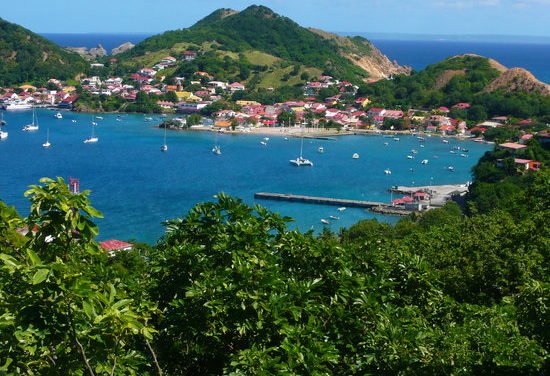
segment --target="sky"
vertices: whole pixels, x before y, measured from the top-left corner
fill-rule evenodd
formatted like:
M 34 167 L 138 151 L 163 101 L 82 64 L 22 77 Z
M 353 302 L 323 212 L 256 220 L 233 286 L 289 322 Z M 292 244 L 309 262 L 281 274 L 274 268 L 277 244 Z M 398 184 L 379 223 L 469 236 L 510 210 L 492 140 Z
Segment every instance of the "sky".
M 550 0 L 265 0 L 261 2 L 252 0 L 100 0 L 30 0 L 20 1 L 4 0 L 0 17 L 39 33 L 122 33 L 131 32 L 155 33 L 189 26 L 218 8 L 229 8 L 241 10 L 252 4 L 266 5 L 277 12 L 294 20 L 303 26 L 314 27 L 333 32 L 366 32 L 414 34 L 461 35 L 515 35 L 550 36 Z

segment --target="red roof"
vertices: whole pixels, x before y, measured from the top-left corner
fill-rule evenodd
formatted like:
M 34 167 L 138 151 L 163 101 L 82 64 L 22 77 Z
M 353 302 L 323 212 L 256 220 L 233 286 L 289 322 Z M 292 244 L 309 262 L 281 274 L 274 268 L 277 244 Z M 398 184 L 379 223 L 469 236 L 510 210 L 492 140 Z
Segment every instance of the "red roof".
M 113 251 L 131 247 L 134 246 L 130 243 L 125 242 L 113 239 L 111 240 L 104 241 L 99 243 L 101 247 L 107 251 Z
M 505 148 L 507 148 L 515 150 L 526 148 L 528 147 L 525 145 L 520 144 L 516 143 L 505 143 L 498 145 Z
M 416 192 L 414 195 L 414 196 L 419 197 L 429 197 L 429 194 L 422 192 Z

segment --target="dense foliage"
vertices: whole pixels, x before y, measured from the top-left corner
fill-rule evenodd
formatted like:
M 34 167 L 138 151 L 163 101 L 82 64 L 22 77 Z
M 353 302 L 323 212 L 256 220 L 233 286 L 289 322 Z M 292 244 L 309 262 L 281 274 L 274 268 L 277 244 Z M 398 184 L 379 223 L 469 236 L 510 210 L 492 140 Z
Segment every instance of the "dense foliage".
M 51 78 L 64 80 L 73 79 L 77 74 L 86 72 L 88 65 L 79 55 L 68 52 L 44 38 L 22 27 L 0 19 L 0 86 L 5 86 L 27 82 L 44 82 Z
M 550 174 L 547 168 L 526 174 L 507 162 L 497 168 L 497 160 L 510 160 L 510 153 L 499 148 L 487 154 L 475 168 L 475 182 L 464 214 L 455 202 L 392 226 L 372 220 L 362 221 L 337 235 L 326 232 L 319 236 L 288 229 L 288 220 L 259 206 L 252 207 L 221 193 L 215 202 L 199 204 L 183 218 L 166 222 L 166 235 L 153 247 L 141 246 L 135 251 L 108 258 L 93 239 L 98 230 L 91 218 L 101 215 L 89 205 L 88 192 L 72 196 L 63 180 L 44 179 L 25 194 L 31 199 L 30 215 L 24 220 L 11 208 L 0 202 L 0 374 L 83 375 L 371 375 L 540 375 L 548 373 L 548 287 L 550 198 Z M 549 152 L 533 139 L 522 156 L 549 163 Z M 34 230 L 23 236 L 13 231 L 25 225 Z
M 472 103 L 472 108 L 461 117 L 475 121 L 485 120 L 489 116 L 507 115 L 522 118 L 537 117 L 550 115 L 550 97 L 534 93 L 513 92 L 509 93 L 498 91 L 487 93 L 483 91 L 488 84 L 499 75 L 499 71 L 492 67 L 487 58 L 472 56 L 464 56 L 447 59 L 439 63 L 428 66 L 425 70 L 414 73 L 410 76 L 399 75 L 390 80 L 383 80 L 373 84 L 364 85 L 360 88 L 359 95 L 365 95 L 374 101 L 376 105 L 393 108 L 398 107 L 406 109 L 412 107 L 419 107 L 436 108 L 442 106 L 450 107 L 461 102 Z

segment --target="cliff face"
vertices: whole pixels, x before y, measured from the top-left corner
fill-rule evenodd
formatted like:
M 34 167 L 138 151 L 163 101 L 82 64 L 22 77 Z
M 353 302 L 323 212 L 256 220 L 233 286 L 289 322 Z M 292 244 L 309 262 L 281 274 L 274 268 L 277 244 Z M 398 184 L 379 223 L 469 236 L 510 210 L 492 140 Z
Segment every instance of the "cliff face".
M 550 85 L 540 81 L 530 72 L 522 68 L 512 68 L 505 71 L 488 85 L 487 85 L 483 92 L 490 92 L 499 89 L 506 91 L 519 91 L 529 93 L 533 92 L 542 94 L 543 95 L 550 95 Z
M 309 30 L 336 44 L 339 48 L 339 53 L 354 64 L 369 73 L 369 80 L 377 80 L 387 78 L 395 74 L 409 74 L 413 71 L 411 67 L 403 66 L 399 65 L 396 61 L 392 61 L 372 44 L 369 40 L 359 37 L 343 37 L 336 34 L 330 33 L 317 29 L 309 28 Z
M 111 50 L 111 55 L 116 55 L 122 53 L 131 49 L 135 46 L 134 44 L 130 42 L 127 42 Z

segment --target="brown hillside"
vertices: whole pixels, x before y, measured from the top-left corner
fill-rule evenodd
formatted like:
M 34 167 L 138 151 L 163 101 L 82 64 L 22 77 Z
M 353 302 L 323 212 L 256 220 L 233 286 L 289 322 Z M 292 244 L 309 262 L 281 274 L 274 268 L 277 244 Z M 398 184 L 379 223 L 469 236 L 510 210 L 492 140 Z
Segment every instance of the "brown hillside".
M 437 78 L 436 82 L 433 88 L 433 90 L 437 90 L 441 89 L 447 85 L 451 80 L 453 78 L 458 75 L 465 75 L 466 71 L 465 69 L 460 69 L 462 70 L 446 70 L 441 73 Z
M 365 39 L 360 45 L 355 44 L 350 38 L 344 37 L 317 29 L 309 28 L 308 30 L 321 36 L 335 43 L 340 48 L 340 55 L 344 57 L 353 63 L 369 73 L 369 80 L 375 80 L 384 79 L 396 74 L 410 74 L 412 70 L 410 67 L 399 65 L 396 61 L 392 62 L 389 58 L 380 52 L 372 43 Z
M 529 93 L 532 92 L 536 92 L 545 95 L 550 95 L 550 85 L 547 84 L 540 81 L 530 72 L 522 68 L 512 68 L 507 70 L 489 84 L 484 90 L 484 92 L 490 92 L 499 89 L 503 89 L 506 91 L 520 91 Z
M 478 57 L 482 58 L 487 59 L 490 65 L 495 69 L 496 69 L 501 72 L 504 72 L 508 70 L 508 68 L 497 61 L 496 60 L 479 55 L 475 54 L 461 54 L 463 55 L 458 55 L 453 57 L 453 58 L 470 57 Z

